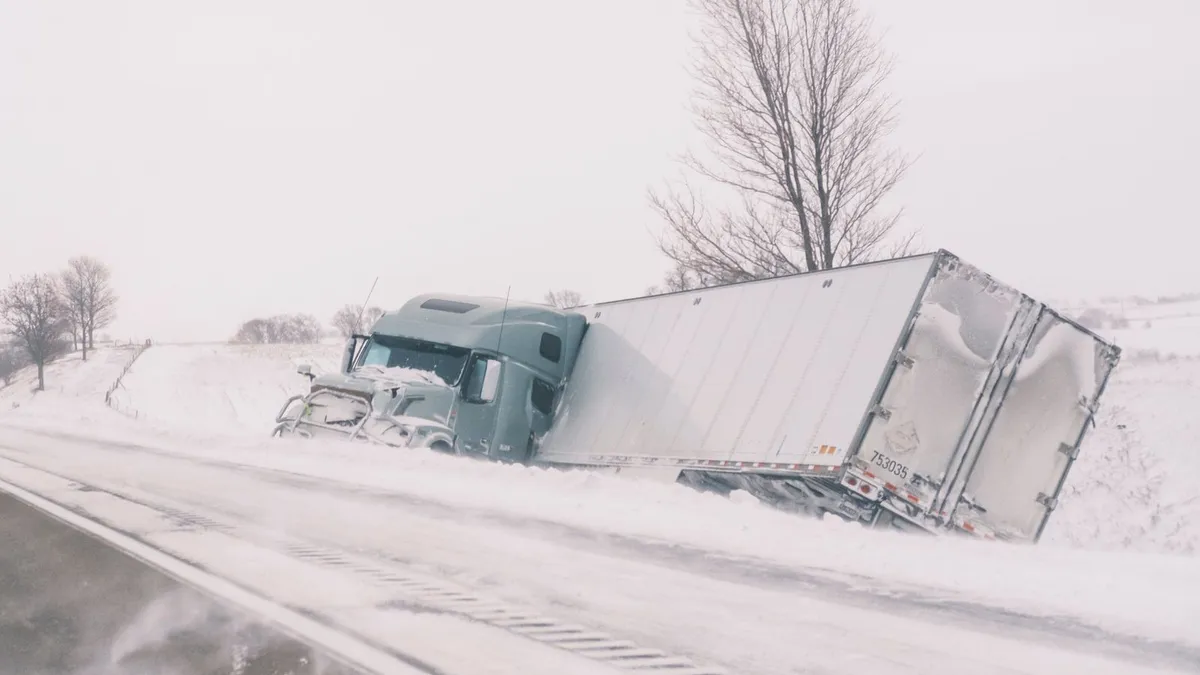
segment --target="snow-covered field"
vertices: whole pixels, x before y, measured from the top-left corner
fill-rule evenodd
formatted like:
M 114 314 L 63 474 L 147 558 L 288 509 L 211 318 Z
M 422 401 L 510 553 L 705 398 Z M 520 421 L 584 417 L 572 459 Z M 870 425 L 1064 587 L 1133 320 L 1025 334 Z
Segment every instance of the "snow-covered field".
M 265 434 L 270 432 L 279 409 L 288 396 L 306 391 L 308 380 L 295 372 L 299 363 L 310 363 L 316 369 L 337 369 L 339 345 L 214 345 L 163 345 L 146 350 L 113 396 L 122 410 L 156 425 L 188 430 L 216 429 Z
M 118 389 L 122 416 L 103 406 L 103 392 L 128 361 L 129 350 L 102 350 L 85 366 L 68 358 L 47 370 L 48 391 L 32 396 L 26 379 L 0 391 L 0 455 L 0 479 L 46 486 L 52 474 L 274 531 L 296 532 L 348 550 L 370 550 L 516 601 L 548 609 L 574 622 L 625 635 L 742 672 L 794 672 L 802 664 L 824 672 L 884 668 L 896 672 L 1136 672 L 1128 663 L 1089 661 L 1070 649 L 1070 641 L 1090 630 L 1108 631 L 1098 639 L 1112 645 L 1138 639 L 1169 642 L 1183 661 L 1200 668 L 1200 427 L 1192 411 L 1200 397 L 1200 324 L 1185 313 L 1163 313 L 1109 333 L 1132 353 L 1119 368 L 1042 544 L 1033 547 L 920 538 L 868 531 L 843 523 L 804 520 L 740 500 L 696 493 L 685 488 L 610 476 L 496 465 L 380 448 L 265 438 L 281 402 L 306 386 L 295 365 L 335 366 L 338 347 L 155 346 L 145 352 Z M 1023 617 L 1031 637 L 988 617 Z M 283 484 L 281 475 L 308 482 L 305 489 Z M 1157 339 L 1172 345 L 1152 358 Z M 963 621 L 948 620 L 946 612 L 966 613 Z M 989 645 L 1005 654 L 982 657 Z

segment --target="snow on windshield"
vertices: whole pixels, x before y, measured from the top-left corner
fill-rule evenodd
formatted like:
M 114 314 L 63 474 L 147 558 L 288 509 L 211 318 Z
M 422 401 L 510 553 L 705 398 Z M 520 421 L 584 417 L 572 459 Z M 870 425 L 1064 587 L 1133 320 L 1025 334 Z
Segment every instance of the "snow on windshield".
M 457 347 L 420 341 L 407 338 L 374 335 L 367 343 L 359 360 L 358 368 L 375 366 L 373 370 L 384 369 L 385 376 L 411 380 L 413 371 L 419 371 L 424 375 L 432 374 L 440 385 L 453 386 L 458 384 L 470 350 Z
M 449 387 L 450 385 L 435 372 L 403 367 L 384 367 L 370 362 L 360 367 L 359 371 L 364 371 L 384 379 L 406 382 L 424 382 Z

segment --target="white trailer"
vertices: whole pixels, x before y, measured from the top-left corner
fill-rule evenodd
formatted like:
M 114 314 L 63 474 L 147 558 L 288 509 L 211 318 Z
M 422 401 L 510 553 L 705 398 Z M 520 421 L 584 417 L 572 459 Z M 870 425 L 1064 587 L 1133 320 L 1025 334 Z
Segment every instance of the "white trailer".
M 534 460 L 549 465 L 652 468 L 703 489 L 744 489 L 781 506 L 932 533 L 950 529 L 990 537 L 1037 541 L 1045 526 L 1121 351 L 1089 330 L 944 251 L 782 278 L 578 307 L 589 324 L 550 429 L 538 445 Z

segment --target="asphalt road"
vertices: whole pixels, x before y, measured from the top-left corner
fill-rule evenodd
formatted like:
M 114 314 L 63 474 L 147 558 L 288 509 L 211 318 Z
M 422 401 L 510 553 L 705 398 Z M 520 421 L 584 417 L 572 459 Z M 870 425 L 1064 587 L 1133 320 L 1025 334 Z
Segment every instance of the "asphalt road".
M 349 675 L 354 672 L 272 629 L 229 608 L 77 530 L 5 494 L 0 494 L 0 675 L 94 675 L 116 673 L 170 675 Z

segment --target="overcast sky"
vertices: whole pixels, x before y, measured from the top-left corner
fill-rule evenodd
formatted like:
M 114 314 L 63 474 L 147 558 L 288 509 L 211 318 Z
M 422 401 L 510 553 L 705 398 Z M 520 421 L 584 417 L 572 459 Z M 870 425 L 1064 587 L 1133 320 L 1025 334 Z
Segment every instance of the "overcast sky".
M 683 0 L 387 2 L 383 1 L 39 2 L 0 0 L 0 279 L 60 268 L 71 254 L 90 253 L 111 264 L 122 300 L 115 336 L 223 340 L 245 319 L 270 313 L 307 310 L 325 321 L 341 302 L 359 302 L 379 275 L 374 303 L 394 307 L 413 294 L 438 290 L 538 299 L 547 288 L 575 288 L 591 301 L 638 295 L 668 268 L 651 239 L 659 224 L 646 202 L 646 189 L 675 174 L 674 156 L 699 140 L 686 107 L 691 84 L 684 69 L 693 21 Z M 901 124 L 891 141 L 919 158 L 894 196 L 926 246 L 947 248 L 1036 297 L 1200 291 L 1194 195 L 1200 179 L 1200 50 L 1194 36 L 1200 17 L 1196 0 L 1016 0 L 999 4 L 944 0 L 866 1 L 899 64 L 888 86 L 901 98 Z

